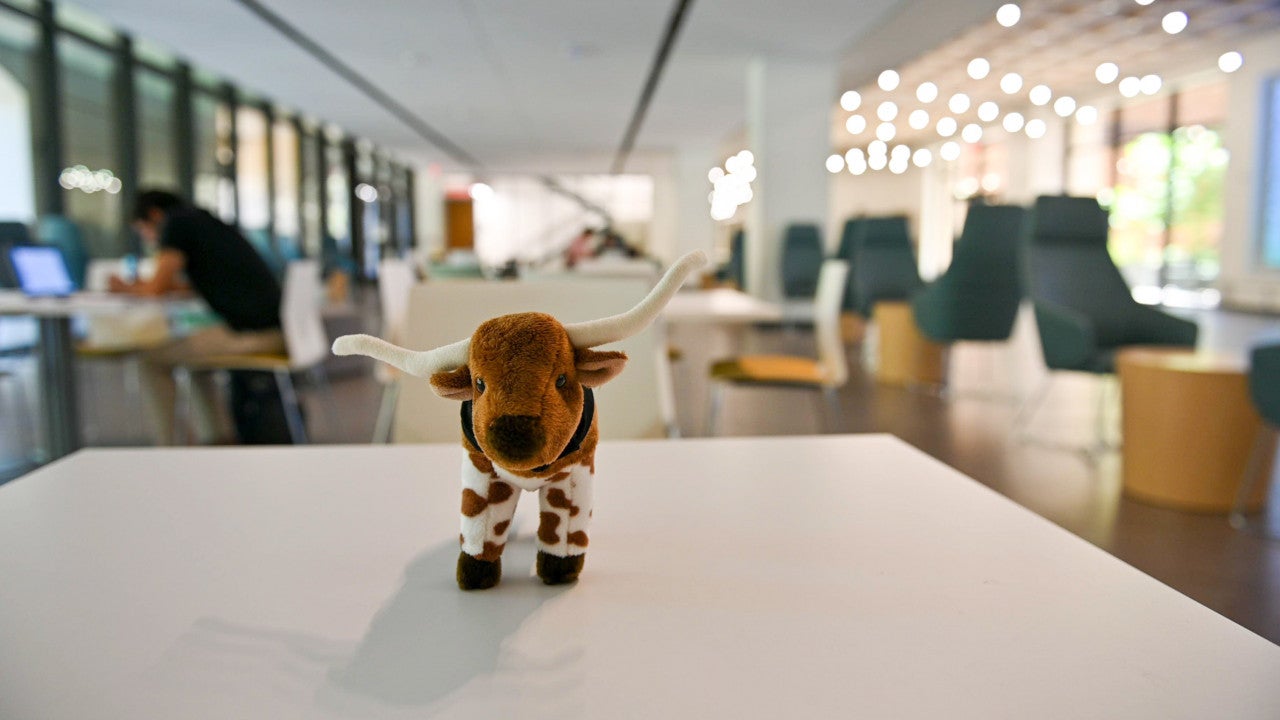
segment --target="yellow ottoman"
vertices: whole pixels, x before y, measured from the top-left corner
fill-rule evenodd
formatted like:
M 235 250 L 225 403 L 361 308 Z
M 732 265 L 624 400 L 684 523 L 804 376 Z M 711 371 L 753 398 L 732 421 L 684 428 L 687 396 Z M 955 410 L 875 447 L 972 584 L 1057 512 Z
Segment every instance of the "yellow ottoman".
M 944 360 L 945 346 L 929 340 L 918 330 L 910 303 L 903 301 L 882 301 L 875 304 L 872 317 L 878 332 L 876 375 L 877 382 L 895 385 L 942 385 L 945 379 Z

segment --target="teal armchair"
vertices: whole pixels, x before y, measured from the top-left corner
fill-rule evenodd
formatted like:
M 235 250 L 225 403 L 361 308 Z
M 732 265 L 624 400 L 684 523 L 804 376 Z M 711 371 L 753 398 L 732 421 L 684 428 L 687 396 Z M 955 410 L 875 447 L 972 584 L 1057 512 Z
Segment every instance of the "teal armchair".
M 846 287 L 842 303 L 842 311 L 847 312 L 855 311 L 856 304 L 855 275 L 852 269 L 855 263 L 855 236 L 864 218 L 850 218 L 844 223 L 836 258 L 845 261 L 850 269 L 846 276 Z
M 863 218 L 852 231 L 854 254 L 853 272 L 854 278 L 854 309 L 865 317 L 870 317 L 875 303 L 887 300 L 908 300 L 922 285 L 909 235 L 905 216 Z
M 1250 460 L 1241 483 L 1230 518 L 1231 525 L 1239 529 L 1246 527 L 1245 511 L 1251 500 L 1258 482 L 1265 482 L 1270 479 L 1266 477 L 1263 470 L 1272 467 L 1266 460 L 1266 454 L 1275 452 L 1274 438 L 1280 426 L 1280 343 L 1273 340 L 1268 344 L 1256 347 L 1251 351 L 1248 378 L 1249 395 L 1264 424 L 1255 440 Z M 1277 530 L 1263 527 L 1263 533 L 1273 537 L 1277 535 Z
M 817 226 L 812 224 L 792 224 L 787 227 L 785 233 L 781 269 L 784 298 L 796 298 L 811 299 L 815 296 L 821 267 L 824 258 L 820 232 Z
M 922 333 L 935 342 L 976 341 L 999 341 L 1008 339 L 1011 334 L 1022 296 L 1020 273 L 1019 246 L 1027 214 L 1022 207 L 973 204 L 968 211 L 961 236 L 954 249 L 951 265 L 944 274 L 912 297 L 913 316 Z
M 57 248 L 63 256 L 68 272 L 76 288 L 84 288 L 88 262 L 89 260 L 82 233 L 77 225 L 65 217 L 58 215 L 48 215 L 41 218 L 37 225 L 37 237 L 40 244 Z
M 730 257 L 727 263 L 717 270 L 717 280 L 734 283 L 739 290 L 745 290 L 745 233 L 742 229 L 738 229 L 732 235 L 730 241 Z
M 1027 292 L 1033 303 L 1044 359 L 1049 369 L 1081 371 L 1100 374 L 1113 373 L 1115 351 L 1130 345 L 1195 346 L 1198 330 L 1196 324 L 1137 303 L 1107 251 L 1108 215 L 1093 198 L 1041 196 L 1034 205 L 1026 234 L 1025 261 Z

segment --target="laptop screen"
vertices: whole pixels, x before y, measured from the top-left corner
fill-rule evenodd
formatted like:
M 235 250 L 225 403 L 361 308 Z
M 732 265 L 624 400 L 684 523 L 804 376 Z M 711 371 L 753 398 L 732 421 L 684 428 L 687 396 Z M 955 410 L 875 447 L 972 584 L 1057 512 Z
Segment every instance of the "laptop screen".
M 32 296 L 62 296 L 71 294 L 75 290 L 75 286 L 69 274 L 63 256 L 57 248 L 40 246 L 15 246 L 10 249 L 10 258 L 21 289 L 26 294 Z

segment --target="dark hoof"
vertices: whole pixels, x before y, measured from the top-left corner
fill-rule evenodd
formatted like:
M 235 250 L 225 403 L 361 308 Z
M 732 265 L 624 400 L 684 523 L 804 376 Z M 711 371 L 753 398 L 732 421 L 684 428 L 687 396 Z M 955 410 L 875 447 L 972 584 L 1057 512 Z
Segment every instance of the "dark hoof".
M 539 550 L 537 557 L 536 566 L 538 575 L 546 585 L 564 584 L 576 581 L 584 565 L 584 555 L 574 555 L 566 557 L 558 557 Z
M 457 567 L 457 582 L 459 587 L 464 590 L 477 590 L 491 588 L 499 582 L 501 575 L 501 559 L 491 562 L 478 559 L 462 551 L 459 556 Z

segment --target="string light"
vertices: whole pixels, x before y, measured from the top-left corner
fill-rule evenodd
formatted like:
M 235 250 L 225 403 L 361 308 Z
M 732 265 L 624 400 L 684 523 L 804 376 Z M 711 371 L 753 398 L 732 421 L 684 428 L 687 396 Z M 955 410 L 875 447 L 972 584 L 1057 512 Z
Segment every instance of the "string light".
M 861 104 L 861 95 L 856 91 L 851 90 L 843 93 L 840 99 L 840 104 L 843 109 L 851 112 L 858 109 Z

